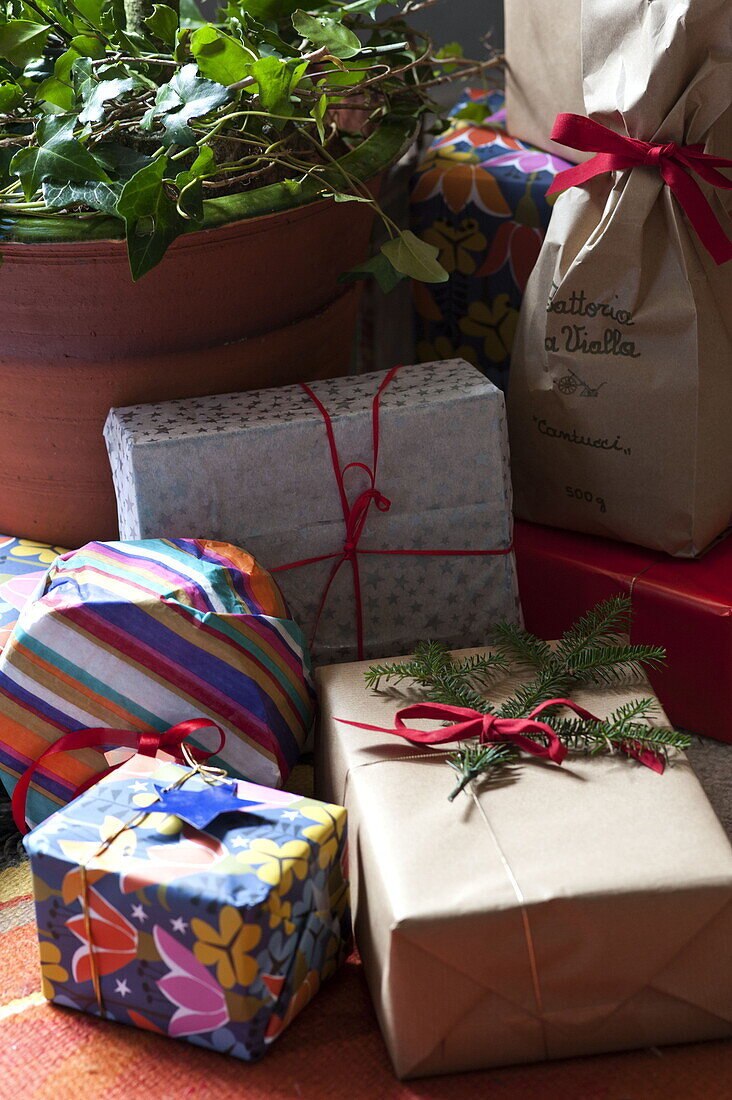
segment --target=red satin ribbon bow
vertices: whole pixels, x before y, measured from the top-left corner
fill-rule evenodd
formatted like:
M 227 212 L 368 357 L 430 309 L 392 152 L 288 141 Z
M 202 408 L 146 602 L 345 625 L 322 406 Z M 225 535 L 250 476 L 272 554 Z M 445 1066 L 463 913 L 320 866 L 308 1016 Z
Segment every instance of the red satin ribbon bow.
M 732 160 L 707 154 L 702 144 L 681 146 L 674 143 L 656 144 L 617 133 L 594 120 L 574 114 L 558 114 L 551 133 L 551 139 L 571 148 L 597 153 L 591 160 L 560 172 L 547 191 L 548 195 L 579 185 L 600 174 L 642 166 L 656 167 L 680 204 L 704 246 L 718 265 L 732 259 L 732 241 L 726 234 L 707 198 L 693 177 L 695 175 L 714 187 L 725 190 L 732 190 L 732 181 L 719 172 L 719 168 L 732 169 Z
M 311 633 L 310 642 L 314 640 L 322 613 L 332 584 L 342 565 L 347 561 L 351 564 L 353 579 L 358 659 L 363 659 L 363 613 L 359 555 L 434 556 L 489 556 L 506 555 L 512 551 L 513 546 L 496 550 L 428 550 L 366 549 L 359 546 L 372 502 L 383 513 L 390 509 L 392 502 L 375 487 L 380 438 L 379 412 L 381 395 L 402 366 L 398 365 L 389 371 L 377 389 L 372 406 L 372 428 L 373 458 L 371 466 L 356 461 L 341 466 L 330 414 L 317 396 L 306 383 L 299 384 L 319 410 L 323 418 L 344 521 L 345 535 L 341 550 L 270 568 L 271 573 L 288 570 L 327 560 L 334 562 L 323 590 Z M 369 479 L 369 486 L 350 505 L 345 486 L 345 476 L 350 469 L 362 469 Z
M 527 718 L 508 719 L 466 708 L 446 704 L 428 703 L 417 703 L 401 709 L 397 712 L 393 729 L 339 719 L 335 719 L 364 730 L 387 733 L 402 737 L 414 744 L 442 744 L 476 738 L 483 744 L 503 742 L 510 742 L 523 751 L 561 764 L 567 753 L 566 747 L 562 744 L 554 731 L 545 723 L 536 719 L 548 707 L 559 705 L 566 706 L 585 719 L 598 720 L 589 712 L 565 699 L 551 699 L 535 708 Z M 450 725 L 427 731 L 407 726 L 404 719 L 460 720 Z M 546 744 L 534 739 L 537 735 L 546 739 Z
M 167 752 L 180 762 L 184 762 L 181 746 L 186 737 L 198 730 L 212 728 L 218 731 L 219 743 L 213 750 L 199 749 L 189 745 L 188 750 L 195 761 L 203 761 L 220 752 L 225 742 L 225 733 L 217 724 L 205 719 L 192 719 L 179 723 L 163 732 L 145 732 L 99 728 L 89 728 L 67 733 L 48 746 L 37 760 L 30 765 L 20 777 L 13 791 L 11 805 L 14 822 L 22 834 L 28 832 L 25 813 L 28 792 L 34 772 L 46 758 L 62 752 L 101 747 L 131 748 L 141 755 L 154 757 L 160 749 Z M 95 774 L 77 788 L 72 797 L 76 797 L 104 777 L 120 767 L 121 763 Z
M 400 736 L 415 744 L 442 744 L 476 738 L 482 743 L 510 742 L 522 751 L 561 764 L 567 754 L 567 750 L 551 727 L 537 719 L 542 712 L 553 706 L 566 707 L 585 720 L 599 722 L 600 718 L 568 699 L 558 698 L 544 701 L 525 718 L 508 719 L 466 708 L 438 703 L 417 703 L 401 709 L 396 714 L 394 728 L 388 728 L 341 719 L 336 720 L 360 729 Z M 650 769 L 660 773 L 664 770 L 663 760 L 651 750 L 638 750 L 630 744 L 622 746 L 622 750 Z M 404 718 L 444 720 L 461 719 L 452 724 L 433 730 L 425 731 L 406 726 Z M 546 743 L 534 740 L 537 735 L 545 739 Z

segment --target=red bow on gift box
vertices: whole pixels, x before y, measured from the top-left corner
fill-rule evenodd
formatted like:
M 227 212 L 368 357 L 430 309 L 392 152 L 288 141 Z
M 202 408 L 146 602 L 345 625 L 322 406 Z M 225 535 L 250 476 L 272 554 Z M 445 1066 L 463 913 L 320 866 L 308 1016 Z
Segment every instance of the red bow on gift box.
M 568 752 L 550 725 L 538 720 L 538 716 L 547 709 L 558 706 L 566 707 L 587 721 L 600 722 L 600 718 L 568 699 L 557 698 L 544 701 L 525 717 L 505 718 L 471 709 L 452 705 L 426 702 L 413 704 L 399 710 L 396 715 L 394 727 L 388 728 L 337 718 L 336 720 L 360 729 L 400 736 L 414 744 L 438 745 L 476 738 L 483 744 L 509 742 L 522 751 L 561 764 Z M 662 773 L 664 769 L 664 760 L 651 750 L 639 750 L 630 743 L 621 746 L 621 750 L 652 770 Z M 461 720 L 434 730 L 422 730 L 407 726 L 404 719 Z M 543 740 L 534 740 L 537 735 Z
M 275 573 L 329 560 L 334 562 L 323 589 L 309 642 L 313 642 L 331 586 L 341 567 L 347 560 L 351 564 L 353 579 L 357 650 L 358 660 L 363 659 L 363 608 L 359 561 L 359 555 L 423 556 L 428 557 L 458 556 L 479 557 L 509 555 L 513 549 L 513 544 L 501 549 L 432 549 L 428 550 L 363 548 L 359 546 L 372 502 L 383 513 L 390 509 L 391 501 L 376 488 L 376 477 L 380 439 L 380 397 L 403 365 L 398 365 L 390 370 L 379 385 L 372 403 L 372 466 L 359 462 L 341 464 L 330 414 L 313 390 L 303 382 L 300 386 L 317 408 L 323 418 L 344 521 L 344 540 L 341 548 L 329 553 L 273 567 L 268 572 Z M 360 469 L 368 475 L 370 486 L 349 505 L 345 484 L 345 476 L 350 469 Z
M 732 160 L 707 154 L 701 144 L 685 146 L 672 143 L 658 144 L 620 134 L 594 120 L 578 115 L 566 113 L 557 115 L 551 134 L 551 139 L 571 148 L 597 153 L 592 159 L 563 171 L 556 176 L 546 195 L 551 195 L 573 186 L 581 185 L 597 175 L 644 166 L 656 168 L 679 202 L 704 246 L 718 265 L 732 259 L 732 241 L 726 234 L 706 197 L 692 175 L 698 176 L 716 189 L 732 190 L 732 182 L 717 169 L 732 169 Z
M 206 750 L 187 745 L 187 749 L 195 761 L 201 762 L 220 752 L 225 742 L 225 733 L 217 724 L 205 719 L 192 719 L 178 723 L 164 732 L 119 730 L 99 727 L 71 731 L 49 745 L 36 761 L 32 763 L 20 777 L 13 791 L 11 805 L 14 821 L 21 833 L 27 833 L 26 814 L 26 801 L 34 772 L 46 758 L 59 753 L 89 748 L 130 748 L 141 755 L 154 757 L 159 750 L 168 751 L 180 764 L 185 762 L 182 746 L 185 738 L 198 730 L 212 728 L 219 733 L 219 743 L 213 750 Z M 117 764 L 95 774 L 77 788 L 72 797 L 76 797 L 121 765 Z

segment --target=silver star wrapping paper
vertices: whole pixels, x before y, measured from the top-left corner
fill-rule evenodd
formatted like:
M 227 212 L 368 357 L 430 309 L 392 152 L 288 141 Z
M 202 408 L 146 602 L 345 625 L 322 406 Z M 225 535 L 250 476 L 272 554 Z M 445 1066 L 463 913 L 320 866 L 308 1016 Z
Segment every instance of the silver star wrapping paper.
M 105 429 L 117 496 L 122 539 L 180 537 L 217 539 L 243 547 L 267 569 L 300 560 L 343 551 L 345 524 L 323 416 L 300 386 L 288 387 L 111 410 Z M 512 542 L 512 507 L 504 395 L 466 361 L 450 360 L 402 367 L 380 395 L 380 443 L 375 486 L 392 504 L 388 512 L 371 505 L 358 550 L 507 550 Z M 421 640 L 436 639 L 451 647 L 485 645 L 496 622 L 520 620 L 514 556 L 512 552 L 495 556 L 412 556 L 359 554 L 365 658 L 408 653 Z M 330 413 L 342 469 L 353 462 L 373 467 L 372 402 L 385 372 L 313 382 L 310 387 Z M 318 663 L 354 660 L 358 657 L 352 563 L 344 561 L 331 585 L 311 647 Z M 336 558 L 274 574 L 295 617 L 310 638 L 325 586 Z M 371 485 L 367 473 L 353 466 L 343 476 L 350 505 Z

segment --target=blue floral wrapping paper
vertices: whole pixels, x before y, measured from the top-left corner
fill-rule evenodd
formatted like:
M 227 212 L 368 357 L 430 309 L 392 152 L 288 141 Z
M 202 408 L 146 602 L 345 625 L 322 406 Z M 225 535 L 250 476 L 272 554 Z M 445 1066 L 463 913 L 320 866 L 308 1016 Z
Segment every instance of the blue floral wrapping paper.
M 0 534 L 0 649 L 4 646 L 12 631 L 21 610 L 40 586 L 47 570 L 59 554 L 66 553 L 64 548 Z
M 467 107 L 486 109 L 482 121 L 455 117 L 447 131 L 435 140 L 413 179 L 411 198 L 411 224 L 416 234 L 439 249 L 439 260 L 451 276 L 444 284 L 414 284 L 418 359 L 424 361 L 462 357 L 483 371 L 496 386 L 507 389 L 511 350 L 520 307 L 529 274 L 536 262 L 553 207 L 545 194 L 555 175 L 569 164 L 506 133 L 503 93 L 468 92 L 453 109 L 456 116 Z
M 32 862 L 44 995 L 58 1004 L 101 1016 L 92 976 L 95 965 L 106 1017 L 248 1060 L 257 1060 L 342 961 L 350 932 L 347 883 L 343 870 L 347 811 L 294 794 L 237 781 L 238 796 L 254 803 L 243 810 L 222 814 L 201 832 L 168 813 L 155 812 L 156 788 L 169 786 L 189 769 L 138 755 L 36 828 L 25 841 Z M 93 946 L 92 960 L 83 904 L 82 863 L 86 868 L 86 896 Z M 204 781 L 198 776 L 187 779 L 181 790 L 203 792 Z M 119 830 L 149 805 L 152 811 L 136 827 Z

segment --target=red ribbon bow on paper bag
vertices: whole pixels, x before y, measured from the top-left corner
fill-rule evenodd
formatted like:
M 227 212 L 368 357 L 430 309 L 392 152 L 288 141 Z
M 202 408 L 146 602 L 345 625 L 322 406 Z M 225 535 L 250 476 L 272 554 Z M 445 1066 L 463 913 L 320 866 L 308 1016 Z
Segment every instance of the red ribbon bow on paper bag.
M 707 198 L 693 177 L 697 176 L 713 187 L 724 190 L 732 190 L 732 182 L 717 169 L 732 169 L 732 160 L 707 154 L 701 144 L 684 146 L 673 143 L 658 144 L 620 134 L 587 117 L 566 113 L 557 115 L 551 134 L 551 139 L 571 148 L 597 153 L 591 160 L 559 172 L 547 192 L 547 196 L 581 184 L 600 174 L 643 166 L 655 167 L 679 202 L 703 245 L 718 265 L 732 259 L 732 241 L 726 234 Z
M 196 761 L 204 761 L 220 752 L 225 742 L 225 732 L 215 723 L 205 719 L 192 719 L 178 723 L 164 732 L 119 730 L 99 727 L 71 731 L 49 745 L 36 761 L 32 763 L 20 777 L 13 791 L 11 805 L 14 822 L 22 834 L 29 832 L 26 820 L 26 802 L 33 775 L 44 760 L 59 753 L 89 748 L 129 748 L 141 755 L 154 757 L 159 750 L 169 752 L 180 764 L 185 762 L 182 750 L 182 744 L 186 737 L 198 730 L 212 728 L 219 733 L 219 743 L 213 750 L 205 750 L 187 746 L 189 752 Z M 116 770 L 120 763 L 96 773 L 75 790 L 73 797 L 78 796 L 105 776 Z

